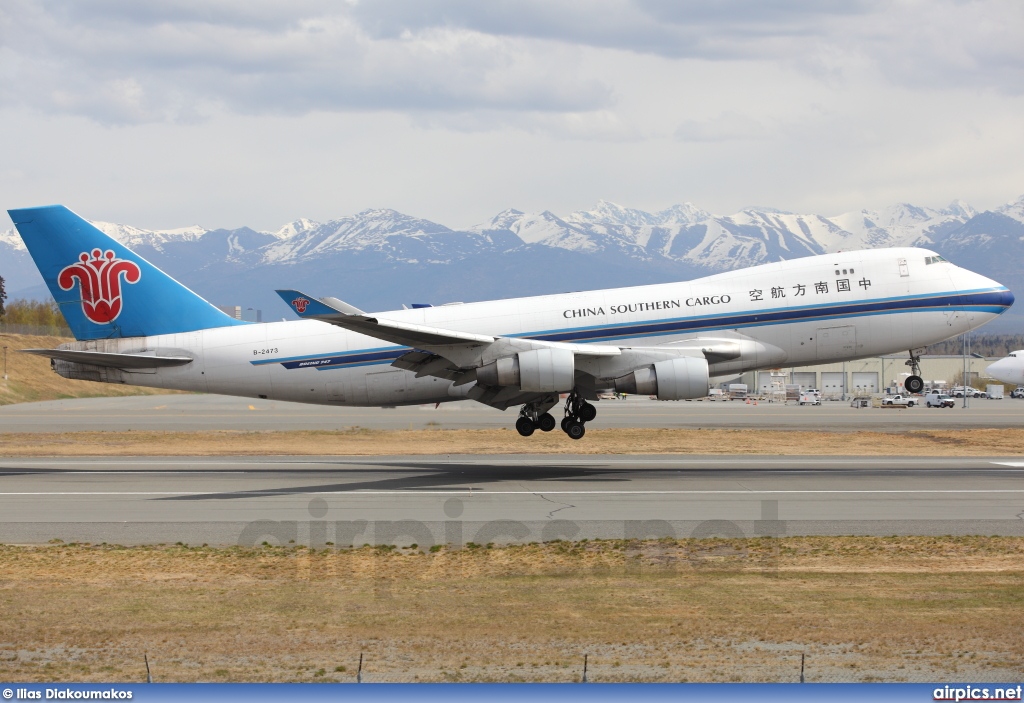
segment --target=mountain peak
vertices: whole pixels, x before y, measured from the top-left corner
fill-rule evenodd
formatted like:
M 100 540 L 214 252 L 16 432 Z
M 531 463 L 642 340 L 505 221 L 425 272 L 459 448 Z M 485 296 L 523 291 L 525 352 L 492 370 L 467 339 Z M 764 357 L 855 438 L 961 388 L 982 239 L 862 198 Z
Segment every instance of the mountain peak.
M 603 199 L 598 201 L 594 209 L 586 211 L 574 211 L 564 220 L 571 223 L 588 224 L 618 225 L 639 226 L 656 224 L 656 217 L 649 213 L 638 209 L 626 208 L 612 202 Z
M 1024 222 L 1024 194 L 1014 201 L 1013 200 L 995 211 L 1022 222 Z
M 711 214 L 697 207 L 688 201 L 682 204 L 675 204 L 655 214 L 659 224 L 664 225 L 672 225 L 676 224 L 685 225 L 695 224 L 711 218 Z
M 960 199 L 955 199 L 946 208 L 940 211 L 942 214 L 957 217 L 971 218 L 978 213 L 971 205 Z
M 318 228 L 322 224 L 313 220 L 306 218 L 300 218 L 283 226 L 275 232 L 272 233 L 280 239 L 286 239 L 305 232 Z

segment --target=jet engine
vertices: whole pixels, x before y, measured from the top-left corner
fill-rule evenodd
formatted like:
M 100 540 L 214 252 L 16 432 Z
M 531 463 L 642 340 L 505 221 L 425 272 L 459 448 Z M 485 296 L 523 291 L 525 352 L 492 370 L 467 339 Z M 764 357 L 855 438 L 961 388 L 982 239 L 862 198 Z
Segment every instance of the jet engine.
M 705 397 L 708 393 L 709 383 L 709 371 L 707 359 L 694 357 L 681 357 L 656 362 L 651 365 L 639 368 L 628 374 L 614 380 L 615 391 L 632 394 L 655 395 L 660 400 L 679 400 Z
M 477 383 L 488 386 L 518 387 L 525 392 L 568 392 L 574 387 L 575 362 L 573 351 L 555 348 L 543 348 L 516 353 L 516 355 L 502 358 L 478 368 L 476 373 Z

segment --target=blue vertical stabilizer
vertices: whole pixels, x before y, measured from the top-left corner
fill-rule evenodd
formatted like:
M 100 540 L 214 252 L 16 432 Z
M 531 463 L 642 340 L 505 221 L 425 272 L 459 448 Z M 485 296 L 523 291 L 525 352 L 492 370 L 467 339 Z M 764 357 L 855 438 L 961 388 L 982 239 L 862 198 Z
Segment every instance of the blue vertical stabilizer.
M 9 210 L 12 219 L 75 337 L 80 340 L 161 335 L 249 323 L 232 318 L 62 205 Z

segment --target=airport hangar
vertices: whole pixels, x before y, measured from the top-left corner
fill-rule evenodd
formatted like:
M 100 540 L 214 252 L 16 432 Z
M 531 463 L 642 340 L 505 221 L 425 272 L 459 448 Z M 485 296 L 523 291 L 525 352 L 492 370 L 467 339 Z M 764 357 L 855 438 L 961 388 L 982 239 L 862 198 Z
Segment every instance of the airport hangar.
M 749 372 L 717 385 L 726 390 L 730 384 L 746 384 L 750 392 L 768 395 L 779 384 L 798 385 L 802 388 L 819 388 L 826 399 L 839 399 L 845 396 L 880 394 L 887 388 L 899 387 L 910 372 L 906 353 L 851 361 L 830 363 Z M 921 356 L 922 377 L 927 387 L 942 381 L 946 390 L 964 377 L 965 358 L 960 355 Z M 987 378 L 986 369 L 1001 357 L 979 358 L 967 356 L 967 383 L 983 391 L 985 383 L 1001 383 Z M 1013 388 L 1006 387 L 1007 396 Z

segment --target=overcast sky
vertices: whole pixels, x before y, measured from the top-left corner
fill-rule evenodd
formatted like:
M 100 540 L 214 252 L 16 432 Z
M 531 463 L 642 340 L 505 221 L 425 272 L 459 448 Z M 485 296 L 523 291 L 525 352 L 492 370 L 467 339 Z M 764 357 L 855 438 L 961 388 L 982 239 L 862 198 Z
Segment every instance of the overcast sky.
M 61 202 L 89 218 L 156 228 L 183 226 L 276 228 L 299 216 L 322 220 L 384 206 L 456 227 L 473 225 L 508 207 L 565 214 L 604 199 L 650 211 L 687 201 L 721 215 L 753 204 L 828 215 L 905 201 L 935 207 L 960 197 L 979 208 L 993 208 L 1024 193 L 1024 3 L 1019 0 L 874 2 L 869 0 L 596 0 L 576 1 L 382 0 L 374 2 L 219 0 L 57 2 L 6 0 L 0 5 L 0 187 L 4 208 Z

